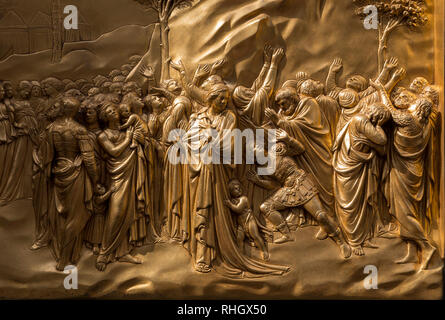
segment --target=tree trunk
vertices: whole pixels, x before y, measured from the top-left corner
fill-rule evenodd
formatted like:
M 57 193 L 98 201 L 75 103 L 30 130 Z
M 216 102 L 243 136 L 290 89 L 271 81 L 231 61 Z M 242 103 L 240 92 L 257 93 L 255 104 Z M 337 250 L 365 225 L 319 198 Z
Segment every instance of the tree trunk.
M 52 52 L 52 62 L 55 63 L 60 62 L 62 57 L 63 43 L 62 15 L 62 11 L 60 0 L 52 0 L 51 14 L 52 18 L 52 39 L 53 43 Z
M 160 80 L 161 82 L 165 80 L 170 79 L 170 71 L 169 64 L 170 66 L 169 39 L 169 30 L 168 23 L 165 21 L 160 20 L 160 25 L 161 57 L 161 75 Z

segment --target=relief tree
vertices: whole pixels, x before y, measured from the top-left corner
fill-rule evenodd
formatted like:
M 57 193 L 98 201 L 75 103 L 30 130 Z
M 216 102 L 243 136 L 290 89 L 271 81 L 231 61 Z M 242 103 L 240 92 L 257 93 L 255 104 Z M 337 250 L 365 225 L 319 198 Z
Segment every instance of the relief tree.
M 428 20 L 425 13 L 426 4 L 424 0 L 383 0 L 378 1 L 374 0 L 353 0 L 354 4 L 358 6 L 356 14 L 362 18 L 364 18 L 371 12 L 365 9 L 369 6 L 373 6 L 377 9 L 378 27 L 379 46 L 378 49 L 378 61 L 379 71 L 381 71 L 383 67 L 383 63 L 386 58 L 386 52 L 389 35 L 395 29 L 400 26 L 404 26 L 414 30 L 418 29 L 425 25 Z
M 63 22 L 62 9 L 60 0 L 51 0 L 51 6 L 52 40 L 52 62 L 55 63 L 60 62 L 62 57 L 63 45 L 63 35 L 64 37 Z
M 169 67 L 170 63 L 169 42 L 169 30 L 168 22 L 174 10 L 189 7 L 193 4 L 193 0 L 134 0 L 146 7 L 155 10 L 158 14 L 159 22 L 160 26 L 161 56 L 161 81 L 165 80 L 170 78 L 170 72 Z

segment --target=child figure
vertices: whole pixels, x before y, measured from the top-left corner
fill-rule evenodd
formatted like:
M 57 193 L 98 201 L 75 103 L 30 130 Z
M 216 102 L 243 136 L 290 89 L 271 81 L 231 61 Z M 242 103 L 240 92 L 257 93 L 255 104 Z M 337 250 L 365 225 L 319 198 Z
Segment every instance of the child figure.
M 120 130 L 124 130 L 132 126 L 134 127 L 134 133 L 142 135 L 147 138 L 149 134 L 148 126 L 138 115 L 131 112 L 131 107 L 127 104 L 124 103 L 119 105 L 119 111 L 121 119 L 124 124 L 120 126 Z M 134 136 L 130 148 L 137 148 L 138 143 Z
M 266 261 L 269 260 L 269 255 L 267 246 L 262 236 L 259 231 L 258 225 L 251 208 L 249 199 L 243 193 L 242 187 L 240 181 L 236 179 L 232 179 L 228 185 L 231 198 L 230 200 L 225 200 L 224 203 L 230 210 L 234 212 L 238 215 L 237 218 L 238 225 L 242 227 L 244 234 L 242 239 L 240 239 L 242 244 L 246 236 L 261 250 L 262 259 Z

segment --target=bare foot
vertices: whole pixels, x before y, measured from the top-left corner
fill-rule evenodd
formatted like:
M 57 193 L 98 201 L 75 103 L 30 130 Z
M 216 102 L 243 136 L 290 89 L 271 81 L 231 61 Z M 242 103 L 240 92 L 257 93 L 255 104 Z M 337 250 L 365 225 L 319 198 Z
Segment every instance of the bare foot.
M 364 251 L 362 246 L 353 246 L 352 249 L 353 253 L 358 256 L 362 256 L 365 255 Z
M 93 254 L 95 255 L 99 255 L 100 250 L 99 245 L 95 244 L 93 248 Z
M 419 270 L 420 271 L 426 270 L 431 259 L 433 255 L 436 250 L 433 246 L 428 243 L 426 247 L 422 249 L 422 257 L 421 264 Z
M 209 273 L 211 270 L 209 266 L 203 263 L 199 263 L 195 266 L 195 270 L 201 273 Z
M 261 258 L 265 261 L 269 261 L 270 259 L 270 254 L 267 252 L 262 252 L 261 254 Z
M 35 251 L 47 246 L 47 243 L 41 243 L 37 241 L 38 242 L 33 243 L 33 245 L 29 248 L 34 251 Z
M 366 240 L 363 244 L 363 248 L 364 247 L 375 249 L 378 249 L 379 247 L 379 246 L 375 244 L 370 240 Z
M 402 258 L 396 261 L 395 263 L 399 264 L 403 264 L 407 263 L 412 262 L 410 258 L 411 258 L 411 251 L 416 248 L 414 248 L 414 244 L 410 242 L 407 242 L 407 251 L 406 255 Z
M 281 244 L 287 242 L 292 241 L 291 237 L 287 235 L 283 235 L 283 236 L 279 238 L 274 241 L 275 244 Z
M 64 263 L 60 261 L 60 262 L 57 263 L 56 268 L 57 271 L 64 271 L 65 268 L 65 264 Z
M 107 264 L 106 260 L 107 260 L 105 256 L 104 255 L 100 255 L 97 257 L 96 264 L 96 268 L 97 270 L 102 272 L 105 271 Z
M 328 234 L 321 228 L 320 228 L 315 237 L 316 237 L 316 239 L 320 240 L 324 240 L 328 238 Z
M 340 250 L 344 259 L 346 259 L 350 257 L 352 253 L 351 247 L 346 243 L 345 242 L 340 245 Z
M 119 263 L 120 262 L 125 262 L 135 264 L 140 264 L 142 263 L 142 259 L 137 257 L 135 257 L 129 254 L 125 255 L 125 256 L 118 258 Z

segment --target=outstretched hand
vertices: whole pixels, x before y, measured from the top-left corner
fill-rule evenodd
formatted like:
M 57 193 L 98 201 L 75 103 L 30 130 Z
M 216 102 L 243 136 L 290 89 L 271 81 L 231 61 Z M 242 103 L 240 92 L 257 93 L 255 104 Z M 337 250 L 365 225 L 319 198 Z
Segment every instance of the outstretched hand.
M 331 71 L 336 73 L 340 71 L 343 67 L 343 63 L 341 58 L 335 58 L 330 67 L 330 69 Z
M 289 140 L 289 136 L 287 132 L 281 129 L 277 129 L 276 132 L 276 137 L 277 141 L 281 141 L 287 143 Z
M 390 57 L 392 58 L 387 59 L 384 64 L 384 68 L 388 69 L 386 70 L 391 70 L 397 67 L 398 65 L 398 59 L 395 57 Z
M 402 68 L 398 69 L 394 72 L 393 77 L 394 78 L 398 80 L 403 80 L 401 79 L 405 78 L 406 74 L 406 69 Z
M 297 81 L 307 79 L 309 78 L 309 74 L 303 71 L 299 71 L 301 72 L 297 72 L 296 77 L 296 79 Z
M 212 65 L 211 72 L 214 72 L 221 69 L 227 61 L 227 60 L 228 59 L 225 58 L 221 59 L 217 61 Z
M 180 60 L 179 58 L 177 62 L 171 61 L 170 64 L 172 67 L 173 68 L 178 71 L 178 72 L 183 73 L 185 72 L 185 68 L 181 59 Z
M 139 70 L 140 74 L 146 78 L 152 78 L 154 75 L 154 71 L 152 67 L 150 66 L 143 65 Z
M 284 49 L 282 48 L 275 48 L 272 57 L 272 63 L 277 64 L 279 64 L 283 58 L 285 54 Z
M 210 73 L 211 69 L 210 65 L 209 64 L 205 64 L 201 65 L 200 63 L 197 68 L 195 74 L 195 76 L 199 78 L 204 77 Z
M 273 48 L 271 45 L 267 44 L 266 44 L 264 48 L 264 61 L 270 63 L 272 58 L 274 49 Z

